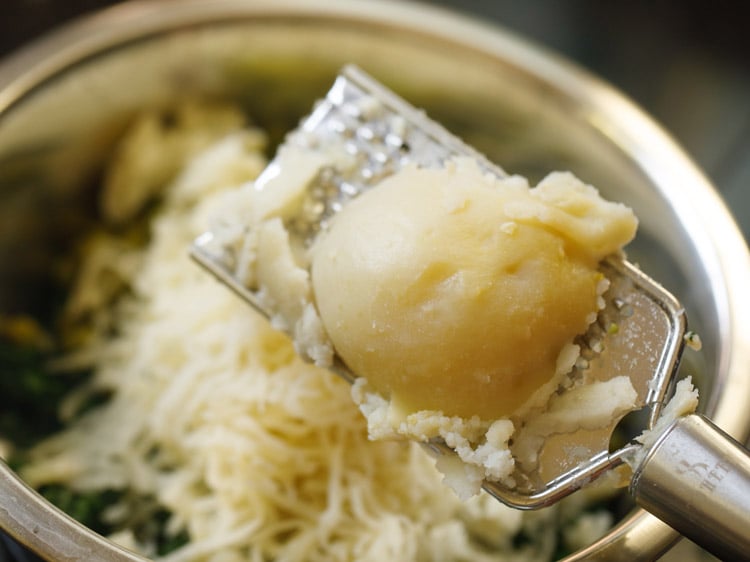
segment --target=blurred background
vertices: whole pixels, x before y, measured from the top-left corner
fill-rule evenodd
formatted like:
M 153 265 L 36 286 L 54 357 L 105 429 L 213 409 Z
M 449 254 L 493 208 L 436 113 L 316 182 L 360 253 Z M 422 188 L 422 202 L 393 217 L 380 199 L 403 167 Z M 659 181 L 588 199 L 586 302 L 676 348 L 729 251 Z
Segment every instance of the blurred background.
M 720 190 L 740 223 L 746 237 L 750 239 L 750 32 L 747 28 L 746 3 L 742 0 L 633 0 L 625 2 L 604 2 L 600 0 L 421 0 L 425 3 L 440 6 L 505 27 L 567 57 L 613 84 L 643 107 L 677 139 Z M 121 2 L 113 0 L 0 0 L 0 58 L 50 29 L 81 14 Z
M 671 133 L 717 186 L 738 220 L 746 238 L 750 240 L 750 36 L 745 19 L 746 3 L 741 0 L 633 0 L 618 3 L 593 0 L 422 0 L 508 29 L 569 58 L 617 87 L 647 111 Z M 78 16 L 123 1 L 107 0 L 0 0 L 0 59 L 50 29 Z M 667 559 L 683 561 L 706 559 L 696 551 L 686 551 L 688 541 Z M 0 560 L 22 560 L 6 550 L 0 540 Z

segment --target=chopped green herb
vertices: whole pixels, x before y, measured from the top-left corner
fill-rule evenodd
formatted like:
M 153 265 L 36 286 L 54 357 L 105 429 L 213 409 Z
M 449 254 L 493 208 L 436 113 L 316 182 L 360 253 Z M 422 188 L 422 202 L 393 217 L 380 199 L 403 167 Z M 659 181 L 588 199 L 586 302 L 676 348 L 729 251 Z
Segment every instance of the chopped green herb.
M 113 531 L 112 527 L 103 522 L 101 516 L 103 511 L 114 503 L 122 496 L 121 492 L 113 490 L 90 492 L 76 492 L 63 485 L 47 485 L 40 488 L 39 492 L 50 502 L 84 525 L 101 534 L 107 534 Z

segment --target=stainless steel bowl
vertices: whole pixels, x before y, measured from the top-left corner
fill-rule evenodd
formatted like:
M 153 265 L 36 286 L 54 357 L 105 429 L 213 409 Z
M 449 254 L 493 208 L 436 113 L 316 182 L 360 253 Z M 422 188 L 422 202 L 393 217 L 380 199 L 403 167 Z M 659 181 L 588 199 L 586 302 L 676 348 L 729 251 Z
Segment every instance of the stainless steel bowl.
M 508 170 L 536 178 L 553 169 L 570 169 L 612 198 L 632 205 L 642 222 L 641 231 L 629 254 L 684 301 L 693 328 L 700 332 L 705 349 L 689 368 L 701 378 L 704 411 L 726 430 L 744 442 L 750 430 L 750 379 L 746 371 L 750 361 L 750 295 L 746 288 L 750 275 L 749 252 L 729 212 L 705 177 L 654 122 L 615 90 L 570 64 L 500 29 L 432 8 L 402 2 L 187 0 L 127 3 L 72 24 L 17 53 L 0 65 L 0 312 L 43 299 L 36 279 L 57 247 L 57 215 L 78 205 L 82 186 L 89 185 L 122 126 L 140 108 L 166 104 L 189 92 L 239 99 L 260 124 L 278 136 L 310 109 L 311 101 L 323 93 L 342 64 L 353 61 L 475 145 Z M 55 511 L 0 462 L 0 477 L 10 491 L 0 502 L 0 527 L 45 557 L 55 559 L 140 560 Z M 668 549 L 678 537 L 671 529 L 646 513 L 636 509 L 602 539 L 569 559 L 652 560 Z

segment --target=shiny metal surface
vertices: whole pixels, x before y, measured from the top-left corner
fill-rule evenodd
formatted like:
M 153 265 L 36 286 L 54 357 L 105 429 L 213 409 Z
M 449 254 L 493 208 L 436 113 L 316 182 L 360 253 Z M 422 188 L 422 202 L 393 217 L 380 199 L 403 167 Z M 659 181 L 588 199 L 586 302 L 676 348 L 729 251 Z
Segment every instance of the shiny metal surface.
M 709 551 L 723 560 L 750 560 L 750 455 L 747 450 L 702 416 L 691 415 L 677 420 L 666 430 L 635 472 L 630 486 L 637 503 Z
M 601 188 L 606 196 L 630 204 L 642 221 L 641 231 L 629 256 L 685 303 L 691 326 L 702 335 L 705 350 L 685 367 L 701 381 L 704 410 L 727 432 L 744 441 L 750 428 L 750 381 L 745 373 L 750 360 L 750 293 L 746 290 L 750 267 L 747 247 L 724 204 L 702 174 L 656 124 L 612 88 L 554 56 L 498 29 L 437 10 L 401 2 L 212 1 L 129 2 L 59 31 L 5 61 L 0 67 L 0 308 L 38 297 L 30 280 L 53 249 L 38 243 L 59 235 L 51 218 L 74 202 L 80 187 L 95 178 L 99 164 L 126 121 L 140 108 L 164 104 L 185 93 L 236 98 L 277 137 L 307 111 L 311 100 L 321 95 L 340 66 L 352 61 L 404 95 L 508 170 L 536 178 L 553 169 L 566 168 Z M 637 510 L 598 542 L 570 559 L 651 560 L 666 550 L 678 536 L 668 526 Z M 0 509 L 0 525 L 48 558 L 60 558 L 57 542 L 19 532 L 38 497 L 32 494 L 22 508 Z M 18 486 L 2 464 L 3 485 Z M 103 560 L 128 560 L 114 548 Z M 39 253 L 24 252 L 35 240 Z M 79 532 L 61 526 L 61 533 Z
M 4 530 L 20 542 L 27 545 L 45 545 L 37 550 L 45 557 L 59 562 L 93 560 L 125 562 L 144 562 L 143 558 L 138 556 L 90 531 L 67 515 L 45 501 L 41 501 L 38 495 L 21 481 L 1 460 L 0 463 L 0 524 Z

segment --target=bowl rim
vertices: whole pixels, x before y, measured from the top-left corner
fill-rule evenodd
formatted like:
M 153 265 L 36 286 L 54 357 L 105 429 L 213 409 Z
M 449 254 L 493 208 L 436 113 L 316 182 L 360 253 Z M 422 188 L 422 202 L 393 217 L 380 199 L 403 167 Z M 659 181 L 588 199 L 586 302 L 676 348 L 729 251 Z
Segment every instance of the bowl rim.
M 750 324 L 742 313 L 750 310 L 750 292 L 744 289 L 750 274 L 750 251 L 735 221 L 717 191 L 673 139 L 641 109 L 613 87 L 559 55 L 529 41 L 495 23 L 487 23 L 447 9 L 408 1 L 384 0 L 342 0 L 314 3 L 304 0 L 212 0 L 131 0 L 77 19 L 45 35 L 0 61 L 0 118 L 29 93 L 82 59 L 161 33 L 241 19 L 260 18 L 304 18 L 383 26 L 409 33 L 417 33 L 457 44 L 482 56 L 509 61 L 569 99 L 625 153 L 631 156 L 687 223 L 701 225 L 708 235 L 694 242 L 710 278 L 722 281 L 727 291 L 714 295 L 719 315 L 719 341 L 725 342 L 718 358 L 719 372 L 726 374 L 710 409 L 714 422 L 743 443 L 750 433 L 750 411 L 742 414 L 750 397 L 750 378 L 743 375 L 750 358 Z M 85 554 L 104 560 L 145 560 L 95 534 L 46 502 L 0 461 L 0 488 L 14 492 L 1 500 L 16 510 L 0 509 L 0 524 L 11 536 L 43 555 L 60 555 L 52 551 L 32 516 L 48 518 L 45 529 L 80 535 Z M 566 559 L 579 560 L 603 556 L 611 560 L 654 559 L 669 548 L 680 537 L 668 526 L 642 510 L 635 510 L 603 538 Z

